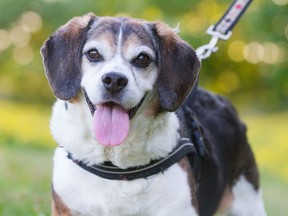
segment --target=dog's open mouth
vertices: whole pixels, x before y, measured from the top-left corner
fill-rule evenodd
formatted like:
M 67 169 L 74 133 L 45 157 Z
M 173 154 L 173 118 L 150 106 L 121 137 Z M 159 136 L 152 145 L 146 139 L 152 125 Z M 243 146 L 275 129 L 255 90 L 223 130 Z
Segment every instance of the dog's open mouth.
M 124 141 L 128 134 L 130 126 L 130 120 L 134 117 L 141 106 L 145 98 L 145 95 L 141 100 L 136 106 L 132 108 L 127 110 L 121 106 L 113 102 L 109 102 L 97 105 L 94 114 L 94 133 L 97 141 L 101 144 L 105 146 L 115 146 L 119 145 Z

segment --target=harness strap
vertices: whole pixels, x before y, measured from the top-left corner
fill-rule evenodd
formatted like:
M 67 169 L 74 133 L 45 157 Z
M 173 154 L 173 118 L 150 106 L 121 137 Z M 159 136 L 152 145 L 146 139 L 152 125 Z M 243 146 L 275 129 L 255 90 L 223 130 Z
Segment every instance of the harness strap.
M 67 157 L 73 161 L 76 164 L 85 170 L 93 174 L 106 179 L 115 180 L 132 180 L 141 178 L 145 178 L 167 170 L 171 166 L 182 159 L 183 157 L 188 156 L 190 161 L 195 156 L 196 152 L 194 145 L 190 141 L 189 139 L 183 138 L 179 140 L 178 144 L 174 150 L 170 154 L 164 158 L 159 159 L 151 161 L 148 165 L 136 167 L 132 167 L 127 169 L 122 169 L 114 165 L 110 162 L 106 162 L 103 164 L 90 166 L 81 161 L 73 159 L 72 153 L 71 155 L 69 152 Z

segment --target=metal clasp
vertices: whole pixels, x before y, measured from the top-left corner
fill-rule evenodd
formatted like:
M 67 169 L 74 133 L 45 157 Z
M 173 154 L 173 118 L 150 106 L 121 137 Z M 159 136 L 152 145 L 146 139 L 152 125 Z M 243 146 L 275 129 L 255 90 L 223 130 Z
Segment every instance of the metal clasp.
M 218 47 L 216 46 L 219 39 L 224 40 L 226 40 L 230 38 L 232 34 L 232 32 L 231 31 L 226 34 L 223 34 L 214 30 L 214 25 L 211 25 L 206 32 L 208 34 L 212 36 L 212 37 L 209 43 L 200 47 L 196 49 L 196 53 L 199 59 L 202 60 L 207 58 L 211 56 L 210 55 L 218 50 Z
M 212 25 L 207 29 L 206 33 L 214 37 L 216 37 L 222 40 L 227 40 L 231 37 L 232 33 L 232 31 L 227 32 L 229 33 L 224 34 L 218 31 L 214 30 L 215 26 L 216 25 Z

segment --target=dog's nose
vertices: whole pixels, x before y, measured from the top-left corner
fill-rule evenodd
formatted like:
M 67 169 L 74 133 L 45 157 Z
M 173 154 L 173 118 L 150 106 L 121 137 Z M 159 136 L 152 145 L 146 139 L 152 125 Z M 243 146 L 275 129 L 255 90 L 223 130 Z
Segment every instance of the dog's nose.
M 119 73 L 112 72 L 110 73 L 104 74 L 102 77 L 102 81 L 106 89 L 113 94 L 114 93 L 120 92 L 121 90 L 127 86 L 128 82 L 128 81 L 127 77 Z

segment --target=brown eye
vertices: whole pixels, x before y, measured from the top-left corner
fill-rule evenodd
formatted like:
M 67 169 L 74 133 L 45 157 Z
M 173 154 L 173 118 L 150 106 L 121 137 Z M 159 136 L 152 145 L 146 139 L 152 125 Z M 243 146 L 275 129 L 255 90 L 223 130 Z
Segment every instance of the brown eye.
M 102 60 L 103 60 L 103 58 L 101 54 L 99 53 L 97 49 L 92 49 L 94 50 L 89 50 L 86 55 L 89 61 L 94 62 L 98 62 Z
M 145 68 L 150 64 L 152 60 L 151 59 L 147 54 L 143 53 L 140 54 L 136 57 L 134 61 L 136 65 L 136 66 L 140 67 Z

